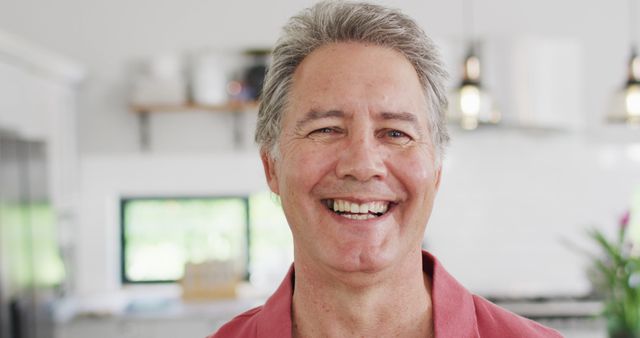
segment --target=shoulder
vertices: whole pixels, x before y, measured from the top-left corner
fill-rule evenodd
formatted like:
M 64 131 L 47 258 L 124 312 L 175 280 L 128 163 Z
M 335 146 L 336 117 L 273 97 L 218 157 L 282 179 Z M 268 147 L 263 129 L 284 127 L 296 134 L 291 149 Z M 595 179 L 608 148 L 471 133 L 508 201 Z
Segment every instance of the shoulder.
M 217 332 L 207 338 L 223 338 L 240 337 L 245 338 L 260 337 L 285 337 L 291 335 L 291 301 L 293 293 L 294 271 L 292 265 L 287 275 L 276 291 L 268 298 L 265 304 L 247 311 L 237 316 L 230 321 L 219 328 Z
M 529 337 L 550 338 L 563 337 L 560 333 L 555 330 L 546 327 L 536 322 L 517 315 L 492 303 L 485 299 L 477 295 L 473 295 L 477 321 L 478 326 L 478 330 L 481 336 L 495 336 L 499 333 L 500 337 Z
M 244 337 L 252 337 L 256 336 L 257 330 L 257 317 L 264 307 L 260 306 L 238 315 L 218 329 L 215 333 L 206 338 L 221 338 Z

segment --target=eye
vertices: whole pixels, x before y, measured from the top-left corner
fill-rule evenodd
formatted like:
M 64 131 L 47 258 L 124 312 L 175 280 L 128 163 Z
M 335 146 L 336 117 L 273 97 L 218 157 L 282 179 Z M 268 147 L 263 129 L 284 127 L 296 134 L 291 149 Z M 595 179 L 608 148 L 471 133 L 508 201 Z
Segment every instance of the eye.
M 414 139 L 406 133 L 396 129 L 386 129 L 382 130 L 379 136 L 384 139 L 388 142 L 394 144 L 400 145 L 404 145 L 408 143 Z
M 408 136 L 404 133 L 400 131 L 396 130 L 391 130 L 387 132 L 387 135 L 392 138 L 397 138 L 406 137 Z
M 324 128 L 319 128 L 312 131 L 307 136 L 313 139 L 328 139 L 342 134 L 342 129 L 337 127 L 322 127 Z
M 334 128 L 326 127 L 318 129 L 312 131 L 312 135 L 314 133 L 325 134 L 329 134 L 334 132 L 335 131 Z

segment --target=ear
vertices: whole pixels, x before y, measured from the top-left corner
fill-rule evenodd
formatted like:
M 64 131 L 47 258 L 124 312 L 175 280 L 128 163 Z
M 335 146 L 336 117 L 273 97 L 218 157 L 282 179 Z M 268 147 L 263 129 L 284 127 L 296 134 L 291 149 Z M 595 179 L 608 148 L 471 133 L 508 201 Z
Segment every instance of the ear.
M 273 193 L 279 195 L 279 189 L 278 180 L 275 168 L 275 160 L 265 151 L 261 149 L 260 154 L 267 183 Z

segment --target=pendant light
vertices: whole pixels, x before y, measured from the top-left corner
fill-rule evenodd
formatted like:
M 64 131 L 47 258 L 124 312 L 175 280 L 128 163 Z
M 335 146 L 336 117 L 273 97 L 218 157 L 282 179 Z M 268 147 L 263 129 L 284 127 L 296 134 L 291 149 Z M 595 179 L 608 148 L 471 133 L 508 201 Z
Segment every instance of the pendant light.
M 627 68 L 627 79 L 623 88 L 616 95 L 613 106 L 607 117 L 608 121 L 612 123 L 625 123 L 631 125 L 640 125 L 640 58 L 637 51 L 637 36 L 635 24 L 635 10 L 636 12 L 635 0 L 629 0 L 629 13 L 630 45 L 631 50 Z
M 482 124 L 496 124 L 500 122 L 500 113 L 495 109 L 492 98 L 482 85 L 481 80 L 481 63 L 477 51 L 478 47 L 472 32 L 473 26 L 473 10 L 471 0 L 465 0 L 463 3 L 463 25 L 468 46 L 463 65 L 463 74 L 462 79 L 459 85 L 451 95 L 451 102 L 449 108 L 449 120 L 460 125 L 464 130 L 473 130 Z

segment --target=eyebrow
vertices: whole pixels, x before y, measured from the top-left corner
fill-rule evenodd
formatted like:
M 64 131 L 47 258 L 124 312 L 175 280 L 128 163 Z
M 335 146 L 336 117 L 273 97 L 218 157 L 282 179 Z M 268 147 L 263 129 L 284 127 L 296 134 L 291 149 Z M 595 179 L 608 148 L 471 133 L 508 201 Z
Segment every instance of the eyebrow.
M 313 110 L 308 111 L 303 118 L 296 122 L 296 129 L 299 130 L 306 124 L 313 121 L 325 118 L 342 118 L 346 115 L 343 111 L 337 110 L 321 111 Z M 416 125 L 418 124 L 418 120 L 415 114 L 407 112 L 381 112 L 378 117 L 383 120 L 397 120 L 407 122 Z
M 345 116 L 344 112 L 336 110 L 322 111 L 311 110 L 306 113 L 304 117 L 300 120 L 296 122 L 296 129 L 299 129 L 309 122 L 325 118 L 331 118 L 333 117 L 338 118 L 342 118 Z
M 381 112 L 380 117 L 384 120 L 396 120 L 410 123 L 412 127 L 421 139 L 425 137 L 425 133 L 422 129 L 418 127 L 419 124 L 417 116 L 415 114 L 407 112 Z
M 380 115 L 383 120 L 399 120 L 414 123 L 418 123 L 417 117 L 414 114 L 406 112 L 384 112 L 380 113 Z

